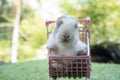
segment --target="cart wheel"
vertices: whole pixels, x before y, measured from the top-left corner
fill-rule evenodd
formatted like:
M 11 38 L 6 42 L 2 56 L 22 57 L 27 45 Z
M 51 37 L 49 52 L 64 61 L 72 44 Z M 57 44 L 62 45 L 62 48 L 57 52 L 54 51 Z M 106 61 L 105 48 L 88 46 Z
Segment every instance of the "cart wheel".
M 89 78 L 85 77 L 85 80 L 91 80 Z
M 58 78 L 51 78 L 51 80 L 56 80 Z

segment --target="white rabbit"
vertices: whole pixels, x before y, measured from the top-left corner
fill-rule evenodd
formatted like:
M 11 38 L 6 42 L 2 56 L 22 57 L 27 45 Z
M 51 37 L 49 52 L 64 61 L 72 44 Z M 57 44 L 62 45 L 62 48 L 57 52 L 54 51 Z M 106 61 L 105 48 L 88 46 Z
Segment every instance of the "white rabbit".
M 56 56 L 73 56 L 86 54 L 87 50 L 87 45 L 80 40 L 79 35 L 78 29 L 77 26 L 77 20 L 67 15 L 62 15 L 64 16 L 59 17 L 56 22 L 56 26 L 55 28 L 49 36 L 47 46 L 48 50 L 52 51 L 51 52 L 51 55 Z
M 49 36 L 48 40 L 47 47 L 50 52 L 52 56 L 76 56 L 83 55 L 87 53 L 87 45 L 80 40 L 80 38 L 77 25 L 77 20 L 67 15 L 62 15 L 64 16 L 59 17 L 56 22 L 56 26 L 55 28 Z M 68 68 L 69 69 L 65 68 L 69 66 L 70 65 L 66 62 L 68 62 L 68 60 L 62 60 L 58 62 L 57 60 L 53 60 L 52 67 L 53 68 L 61 71 L 61 69 L 63 69 L 62 71 L 64 71 L 64 74 L 68 74 L 68 72 L 66 72 L 70 69 Z M 76 61 L 74 60 L 69 60 L 70 63 Z M 56 80 L 56 78 L 51 79 L 54 80 Z

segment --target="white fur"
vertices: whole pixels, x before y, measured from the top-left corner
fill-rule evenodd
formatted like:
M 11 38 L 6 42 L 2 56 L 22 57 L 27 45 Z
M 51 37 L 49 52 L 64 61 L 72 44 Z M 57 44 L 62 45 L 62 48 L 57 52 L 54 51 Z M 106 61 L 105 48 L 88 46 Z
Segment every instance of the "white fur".
M 62 16 L 62 19 L 61 16 L 59 21 L 59 17 L 58 20 L 59 23 L 60 19 L 63 23 L 63 24 L 60 25 L 58 29 L 54 29 L 53 31 L 49 36 L 47 46 L 48 50 L 52 51 L 51 52 L 51 55 L 56 56 L 75 56 L 77 55 L 79 51 L 84 51 L 85 53 L 87 49 L 87 45 L 80 40 L 79 41 L 79 36 L 78 29 L 77 29 L 73 26 L 77 25 L 77 21 L 73 18 L 67 15 L 63 15 L 65 16 Z M 63 38 L 64 33 L 65 34 L 69 34 L 70 36 L 70 41 L 68 42 L 62 42 Z M 57 23 L 56 26 L 57 28 Z M 82 54 L 81 52 L 80 54 Z

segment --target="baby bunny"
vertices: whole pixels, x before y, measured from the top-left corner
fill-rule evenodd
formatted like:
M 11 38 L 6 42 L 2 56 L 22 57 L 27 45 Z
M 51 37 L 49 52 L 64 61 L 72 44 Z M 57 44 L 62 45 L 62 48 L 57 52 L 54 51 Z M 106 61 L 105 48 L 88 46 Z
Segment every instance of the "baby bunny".
M 77 26 L 77 20 L 67 15 L 62 15 L 64 16 L 59 17 L 56 22 L 56 26 L 55 28 L 49 36 L 47 45 L 47 49 L 51 52 L 51 55 L 56 56 L 73 56 L 82 55 L 87 53 L 87 45 L 80 40 L 79 35 L 78 29 Z

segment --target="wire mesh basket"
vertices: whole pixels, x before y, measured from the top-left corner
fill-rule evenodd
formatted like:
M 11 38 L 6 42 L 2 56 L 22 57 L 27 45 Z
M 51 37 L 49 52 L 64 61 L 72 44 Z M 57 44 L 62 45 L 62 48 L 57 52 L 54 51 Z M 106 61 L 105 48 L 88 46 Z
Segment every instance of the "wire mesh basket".
M 78 31 L 80 35 L 80 40 L 81 40 L 86 43 L 88 47 L 88 51 L 86 55 L 74 56 L 52 56 L 50 53 L 50 51 L 48 51 L 48 61 L 49 71 L 49 75 L 52 80 L 56 80 L 58 78 L 63 77 L 74 78 L 78 78 L 85 77 L 86 80 L 90 79 L 91 62 L 90 49 L 90 18 L 87 18 L 83 19 L 78 19 L 78 22 L 81 23 L 86 23 L 83 25 L 87 26 L 85 27 L 78 26 Z M 48 30 L 50 24 L 53 23 L 55 23 L 55 21 L 49 21 L 51 20 L 47 21 L 46 22 L 47 34 L 47 38 L 51 32 L 50 30 L 49 32 L 49 28 Z M 56 65 L 56 68 L 52 67 L 52 65 Z

